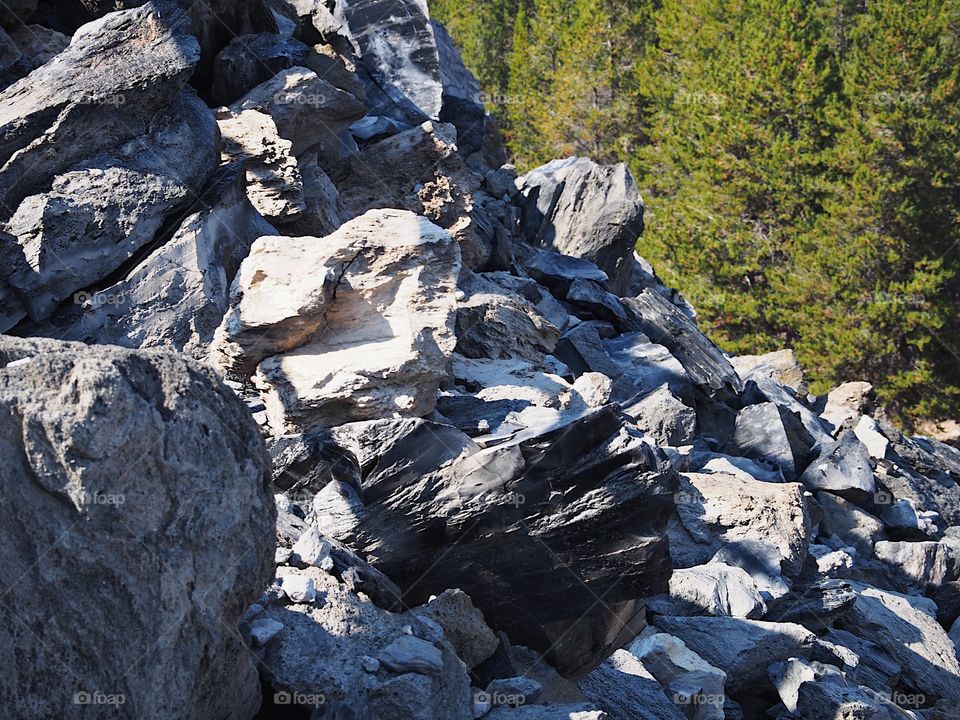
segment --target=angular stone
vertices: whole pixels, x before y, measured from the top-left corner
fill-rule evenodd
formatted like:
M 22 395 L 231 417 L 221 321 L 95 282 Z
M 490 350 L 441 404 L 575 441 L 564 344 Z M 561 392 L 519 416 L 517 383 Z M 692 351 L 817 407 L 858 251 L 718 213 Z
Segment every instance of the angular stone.
M 221 105 L 230 105 L 261 84 L 266 82 L 279 73 L 293 67 L 308 66 L 311 49 L 301 41 L 269 32 L 236 36 L 218 53 L 214 62 L 210 94 L 214 103 Z
M 780 384 L 790 388 L 799 395 L 806 395 L 807 387 L 803 377 L 803 372 L 795 353 L 790 349 L 785 349 L 758 355 L 744 355 L 731 358 L 731 363 L 738 374 L 744 381 L 752 379 L 757 376 L 766 377 Z
M 847 430 L 842 432 L 835 444 L 822 449 L 819 457 L 812 461 L 800 477 L 801 483 L 813 490 L 828 490 L 833 492 L 856 491 L 872 495 L 876 488 L 869 451 L 852 430 Z
M 233 168 L 222 173 L 216 184 L 221 195 L 208 207 L 190 214 L 167 242 L 156 249 L 122 280 L 94 293 L 77 294 L 77 302 L 62 305 L 50 320 L 40 325 L 36 333 L 89 343 L 121 345 L 127 347 L 171 347 L 199 359 L 205 358 L 215 331 L 228 307 L 230 284 L 254 240 L 276 232 L 254 209 L 247 199 L 241 173 Z
M 677 637 L 648 629 L 629 646 L 628 651 L 640 660 L 676 704 L 689 707 L 687 714 L 694 720 L 723 720 L 724 686 L 727 674 L 710 664 L 690 649 Z
M 241 267 L 234 286 L 235 301 L 218 332 L 217 350 L 222 363 L 247 370 L 257 365 L 256 384 L 262 391 L 271 427 L 278 435 L 296 424 L 326 425 L 399 413 L 424 416 L 434 408 L 439 383 L 447 377 L 446 363 L 453 349 L 454 291 L 459 268 L 459 249 L 447 233 L 426 220 L 404 211 L 379 209 L 348 223 L 325 239 L 272 237 L 260 238 Z
M 336 87 L 313 71 L 303 67 L 293 67 L 284 70 L 251 90 L 232 106 L 233 111 L 257 110 L 270 116 L 276 125 L 279 136 L 291 142 L 291 153 L 298 157 L 309 148 L 333 160 L 339 159 L 341 133 L 366 114 L 366 108 L 354 95 Z
M 862 556 L 869 559 L 873 554 L 874 543 L 884 537 L 883 524 L 880 520 L 849 502 L 828 492 L 817 492 L 816 499 L 821 508 L 820 535 L 827 537 L 836 536 L 845 544 L 855 547 Z
M 658 616 L 653 623 L 661 631 L 681 639 L 689 649 L 711 665 L 725 672 L 727 677 L 726 690 L 735 696 L 744 691 L 757 691 L 768 683 L 767 669 L 772 663 L 792 657 L 809 658 L 814 649 L 816 636 L 801 626 L 790 623 L 775 623 L 727 617 L 699 617 L 693 618 Z
M 828 422 L 838 431 L 847 426 L 855 425 L 860 415 L 872 412 L 874 399 L 873 387 L 868 382 L 845 382 L 828 393 L 825 407 L 820 416 Z
M 48 189 L 54 177 L 79 162 L 103 151 L 112 151 L 133 138 L 148 134 L 156 116 L 176 100 L 199 59 L 199 45 L 191 33 L 190 19 L 170 1 L 153 0 L 134 9 L 110 15 L 77 29 L 68 48 L 56 58 L 0 93 L 0 220 L 8 219 L 25 197 Z M 182 181 L 191 183 L 189 170 Z M 140 162 L 146 166 L 150 160 L 141 157 Z
M 763 617 L 766 612 L 766 605 L 750 575 L 741 568 L 718 563 L 709 564 L 674 570 L 670 580 L 669 596 L 649 600 L 648 606 L 658 614 L 687 616 L 698 615 L 718 615 L 756 619 Z
M 362 494 L 367 511 L 350 534 L 338 538 L 373 558 L 372 563 L 401 585 L 407 601 L 417 602 L 446 587 L 463 587 L 493 627 L 505 630 L 515 641 L 549 652 L 548 661 L 566 676 L 588 671 L 642 626 L 642 597 L 666 591 L 669 568 L 663 529 L 676 487 L 674 477 L 636 431 L 623 427 L 616 411 L 608 406 L 551 431 L 531 431 L 484 450 L 448 426 L 406 422 L 406 434 L 391 440 L 380 433 L 377 463 L 364 475 Z M 557 573 L 558 556 L 567 569 Z M 604 604 L 596 605 L 596 596 L 604 597 Z M 435 532 L 441 521 L 445 532 Z
M 810 449 L 814 442 L 801 423 L 793 414 L 774 403 L 769 402 L 756 405 L 749 405 L 738 412 L 733 440 L 735 447 L 746 457 L 772 460 L 779 465 L 785 479 L 790 482 L 795 481 L 804 471 L 810 459 Z
M 677 397 L 670 392 L 668 385 L 664 384 L 638 402 L 627 405 L 623 409 L 625 414 L 633 418 L 637 426 L 659 444 L 674 446 L 685 445 L 694 439 L 697 420 L 695 410 L 682 403 Z
M 742 382 L 730 363 L 720 350 L 702 333 L 688 316 L 661 295 L 650 289 L 645 289 L 635 297 L 623 299 L 624 306 L 631 317 L 625 328 L 631 331 L 644 333 L 652 342 L 662 344 L 676 357 L 692 381 L 713 392 L 724 390 L 739 393 L 743 388 Z
M 445 635 L 456 651 L 458 656 L 472 669 L 490 657 L 497 650 L 498 642 L 495 634 L 486 623 L 481 612 L 475 607 L 467 594 L 460 590 L 446 590 L 416 611 L 435 620 L 443 629 Z
M 431 643 L 411 635 L 401 635 L 381 651 L 377 657 L 382 666 L 393 672 L 400 674 L 411 672 L 437 676 L 443 671 L 443 661 L 441 652 Z
M 7 654 L 0 696 L 17 699 L 16 716 L 28 720 L 88 717 L 91 708 L 74 700 L 78 693 L 122 696 L 122 712 L 150 720 L 172 717 L 252 717 L 261 702 L 256 668 L 236 629 L 246 609 L 269 583 L 273 571 L 275 510 L 269 492 L 269 464 L 259 432 L 242 403 L 209 370 L 172 354 L 49 341 L 2 338 L 0 342 L 0 482 L 9 501 L 0 512 L 4 575 L 15 579 L 0 607 L 0 644 Z
M 900 583 L 900 589 L 906 592 L 931 592 L 947 583 L 960 579 L 960 541 L 945 540 L 940 542 L 900 542 L 880 541 L 876 543 L 874 550 L 876 558 L 891 568 Z
M 296 219 L 306 211 L 303 183 L 292 149 L 292 143 L 281 137 L 273 118 L 265 112 L 253 109 L 234 110 L 225 108 L 218 111 L 217 119 L 222 139 L 222 159 L 226 162 L 234 161 L 243 163 L 246 168 L 248 195 L 252 204 L 265 218 L 274 223 L 284 223 Z
M 155 238 L 169 218 L 191 204 L 216 168 L 217 127 L 209 111 L 192 90 L 187 89 L 165 109 L 155 113 L 149 132 L 104 150 L 55 177 L 48 191 L 26 198 L 3 228 L 17 240 L 0 251 L 6 257 L 1 271 L 7 284 L 16 290 L 24 312 L 34 321 L 41 321 L 72 294 L 104 280 Z M 0 173 L 4 177 L 23 154 L 19 152 Z M 111 138 L 106 127 L 101 142 Z M 71 141 L 70 150 L 62 154 L 71 154 L 75 149 Z M 108 119 L 112 111 L 103 111 Z
M 726 551 L 725 563 L 742 565 L 753 577 L 761 591 L 781 586 L 783 582 L 781 575 L 795 578 L 803 566 L 813 525 L 799 484 L 773 484 L 721 474 L 682 473 L 682 488 L 677 497 L 677 511 L 679 522 L 670 527 L 670 543 L 675 565 L 682 567 L 707 564 L 721 549 Z
M 611 717 L 623 720 L 685 720 L 685 716 L 676 705 L 669 700 L 658 682 L 636 658 L 626 650 L 617 650 L 603 663 L 580 681 L 579 687 L 589 700 Z
M 934 620 L 935 608 L 929 601 L 854 583 L 857 599 L 852 610 L 837 625 L 843 629 L 882 648 L 890 657 L 902 666 L 902 680 L 906 685 L 926 694 L 928 700 L 940 699 L 960 701 L 960 665 L 953 645 L 945 630 Z
M 631 174 L 623 163 L 602 166 L 586 158 L 574 157 L 553 161 L 532 171 L 517 180 L 522 211 L 521 225 L 523 236 L 529 243 L 593 262 L 611 278 L 609 290 L 618 294 L 626 294 L 632 273 L 633 247 L 643 231 L 643 204 Z

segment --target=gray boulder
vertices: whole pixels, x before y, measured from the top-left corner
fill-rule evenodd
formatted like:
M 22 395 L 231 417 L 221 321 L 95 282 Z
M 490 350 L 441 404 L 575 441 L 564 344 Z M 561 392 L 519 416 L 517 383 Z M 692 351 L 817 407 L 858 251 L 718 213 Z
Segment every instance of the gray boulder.
M 686 716 L 666 695 L 662 687 L 637 658 L 625 650 L 617 650 L 603 663 L 580 681 L 579 688 L 590 701 L 613 718 L 624 720 L 686 720 Z
M 275 510 L 269 492 L 269 463 L 259 433 L 242 403 L 208 370 L 168 353 L 135 351 L 42 340 L 0 339 L 0 447 L 6 460 L 0 474 L 7 499 L 0 531 L 5 548 L 3 575 L 17 580 L 6 593 L 0 614 L 5 673 L 0 695 L 19 718 L 87 718 L 93 704 L 113 703 L 126 716 L 150 719 L 252 717 L 260 704 L 260 690 L 252 656 L 248 654 L 236 629 L 246 607 L 260 594 L 272 576 Z
M 727 617 L 675 617 L 659 616 L 654 619 L 654 624 L 660 631 L 677 637 L 693 652 L 710 664 L 726 673 L 726 689 L 735 696 L 744 691 L 756 691 L 769 684 L 767 669 L 772 663 L 792 657 L 809 658 L 815 649 L 816 636 L 801 626 L 790 623 L 775 623 Z
M 772 402 L 745 406 L 737 415 L 733 444 L 744 457 L 759 459 L 769 459 L 777 464 L 787 481 L 795 481 L 804 471 L 810 459 L 810 452 L 814 441 L 796 416 L 788 410 Z M 854 436 L 853 442 L 859 443 Z M 815 479 L 821 480 L 818 474 Z
M 636 425 L 660 445 L 680 446 L 692 442 L 695 436 L 697 419 L 695 410 L 681 402 L 669 389 L 668 385 L 664 384 L 637 402 L 625 405 L 623 409 L 625 414 L 633 418 Z
M 214 62 L 210 93 L 214 104 L 229 105 L 237 101 L 247 93 L 284 70 L 295 67 L 304 67 L 308 65 L 311 51 L 310 47 L 298 40 L 267 31 L 235 37 L 218 53 Z
M 631 175 L 623 163 L 604 166 L 585 158 L 572 157 L 553 161 L 517 179 L 517 186 L 520 191 L 522 237 L 531 244 L 553 249 L 560 253 L 592 261 L 610 277 L 609 291 L 625 295 L 632 275 L 633 247 L 643 230 L 644 205 Z
M 800 481 L 811 490 L 828 490 L 834 492 L 856 491 L 870 495 L 874 493 L 876 487 L 870 455 L 866 447 L 852 430 L 845 430 L 832 446 L 824 447 L 817 458 L 813 460 L 800 477 Z

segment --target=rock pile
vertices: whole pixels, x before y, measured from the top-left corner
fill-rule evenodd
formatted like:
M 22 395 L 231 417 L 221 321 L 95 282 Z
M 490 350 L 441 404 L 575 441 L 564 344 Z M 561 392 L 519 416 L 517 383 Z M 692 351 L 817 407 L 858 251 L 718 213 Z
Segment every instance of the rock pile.
M 643 226 L 643 204 L 627 168 L 568 157 L 518 177 L 447 32 L 413 0 L 64 2 L 7 4 L 0 21 L 0 332 L 0 443 L 5 447 L 3 523 L 5 592 L 0 597 L 3 705 L 24 718 L 99 717 L 493 719 L 951 718 L 960 716 L 960 451 L 929 438 L 904 436 L 889 422 L 865 383 L 847 383 L 823 398 L 811 397 L 791 351 L 730 359 L 698 329 L 693 309 L 632 251 Z

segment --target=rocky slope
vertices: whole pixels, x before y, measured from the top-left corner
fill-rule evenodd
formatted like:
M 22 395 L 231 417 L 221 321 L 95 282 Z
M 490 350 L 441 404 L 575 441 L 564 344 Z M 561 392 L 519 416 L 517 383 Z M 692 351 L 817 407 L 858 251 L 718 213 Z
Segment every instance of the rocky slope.
M 643 227 L 643 204 L 627 169 L 575 158 L 554 161 L 519 178 L 505 159 L 498 132 L 446 31 L 414 0 L 120 2 L 16 0 L 0 16 L 0 353 L 3 572 L 0 702 L 16 718 L 460 718 L 523 719 L 947 718 L 960 716 L 960 451 L 931 439 L 903 436 L 874 404 L 869 386 L 854 382 L 813 398 L 790 351 L 729 359 L 698 330 L 694 310 L 631 250 Z

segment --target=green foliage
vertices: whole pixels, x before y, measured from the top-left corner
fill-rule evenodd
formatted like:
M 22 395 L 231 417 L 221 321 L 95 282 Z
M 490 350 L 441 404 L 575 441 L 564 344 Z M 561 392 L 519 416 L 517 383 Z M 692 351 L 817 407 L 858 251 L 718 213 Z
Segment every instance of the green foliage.
M 701 325 L 726 349 L 737 354 L 793 346 L 818 393 L 845 379 L 868 379 L 876 385 L 883 399 L 905 418 L 957 416 L 960 401 L 960 0 L 918 0 L 882 3 L 860 0 L 519 0 L 491 23 L 486 1 L 470 0 L 455 7 L 471 22 L 451 30 L 466 49 L 465 56 L 496 100 L 490 107 L 501 118 L 515 162 L 524 170 L 558 156 L 581 154 L 602 161 L 624 160 L 635 174 L 647 200 L 647 228 L 639 247 L 667 282 L 682 290 L 699 312 Z M 434 11 L 444 19 L 457 17 L 439 0 Z

